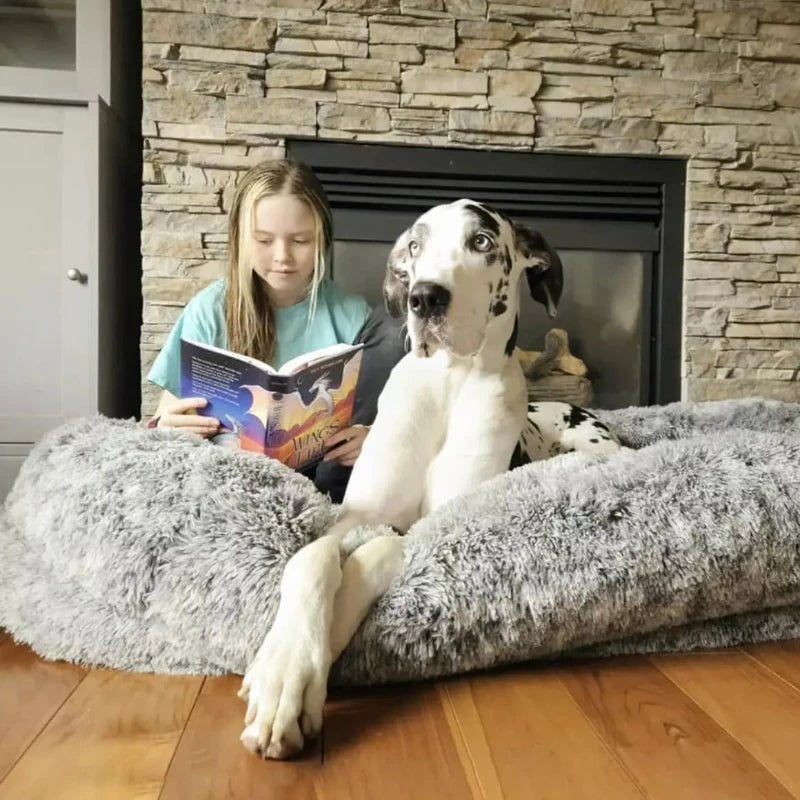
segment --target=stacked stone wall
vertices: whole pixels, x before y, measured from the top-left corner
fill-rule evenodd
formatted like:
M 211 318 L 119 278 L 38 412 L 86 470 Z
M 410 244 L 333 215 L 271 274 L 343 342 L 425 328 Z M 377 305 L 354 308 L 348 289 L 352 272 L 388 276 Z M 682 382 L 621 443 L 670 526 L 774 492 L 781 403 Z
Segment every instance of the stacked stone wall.
M 512 3 L 489 0 L 143 0 L 143 290 L 142 365 L 144 375 L 189 296 L 225 270 L 225 216 L 237 177 L 257 160 L 284 155 L 286 137 L 542 152 L 666 155 L 688 158 L 684 300 L 684 399 L 711 399 L 755 395 L 800 401 L 800 3 L 790 0 L 536 0 Z M 157 389 L 143 385 L 143 412 L 155 406 Z

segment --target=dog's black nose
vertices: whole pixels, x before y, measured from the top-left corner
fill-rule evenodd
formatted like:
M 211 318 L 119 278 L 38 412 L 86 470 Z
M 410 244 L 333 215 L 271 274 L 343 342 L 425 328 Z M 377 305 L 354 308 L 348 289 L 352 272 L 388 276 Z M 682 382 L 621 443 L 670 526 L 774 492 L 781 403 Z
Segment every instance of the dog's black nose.
M 409 306 L 412 312 L 423 319 L 444 314 L 448 307 L 451 299 L 451 292 L 446 288 L 434 282 L 424 281 L 415 284 L 409 294 Z

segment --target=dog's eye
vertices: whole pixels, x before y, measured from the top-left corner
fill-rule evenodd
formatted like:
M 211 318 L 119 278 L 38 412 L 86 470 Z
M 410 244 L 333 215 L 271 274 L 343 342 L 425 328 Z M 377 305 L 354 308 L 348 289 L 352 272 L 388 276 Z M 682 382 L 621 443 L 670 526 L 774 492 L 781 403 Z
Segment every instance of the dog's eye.
M 471 239 L 470 244 L 472 248 L 480 252 L 486 252 L 492 248 L 492 240 L 486 234 L 478 233 Z
M 393 274 L 396 279 L 403 285 L 407 287 L 409 284 L 409 277 L 407 273 L 403 271 L 399 270 L 393 270 Z
M 408 252 L 411 257 L 415 257 L 419 252 L 420 248 L 419 243 L 415 240 L 410 240 L 408 244 Z

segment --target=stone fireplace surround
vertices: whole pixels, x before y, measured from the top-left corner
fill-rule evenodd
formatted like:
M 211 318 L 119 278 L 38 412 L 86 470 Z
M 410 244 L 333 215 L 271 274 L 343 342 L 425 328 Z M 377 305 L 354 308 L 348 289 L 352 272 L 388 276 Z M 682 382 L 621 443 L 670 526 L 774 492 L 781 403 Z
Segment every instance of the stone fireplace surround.
M 225 273 L 225 216 L 237 175 L 261 159 L 284 155 L 286 137 L 518 151 L 668 155 L 688 158 L 684 257 L 683 398 L 697 400 L 755 395 L 800 401 L 800 4 L 791 0 L 537 0 L 518 4 L 474 0 L 143 0 L 143 144 L 142 229 L 143 280 L 142 369 L 146 372 L 186 300 L 210 280 Z M 158 391 L 143 385 L 143 414 L 153 411 Z

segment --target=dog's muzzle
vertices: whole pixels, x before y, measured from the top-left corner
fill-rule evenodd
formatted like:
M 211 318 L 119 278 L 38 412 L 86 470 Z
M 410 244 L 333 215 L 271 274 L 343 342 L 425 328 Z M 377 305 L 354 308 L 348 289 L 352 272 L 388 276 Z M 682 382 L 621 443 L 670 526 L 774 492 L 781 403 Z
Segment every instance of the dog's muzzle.
M 425 320 L 444 316 L 449 306 L 452 296 L 450 290 L 436 283 L 428 281 L 421 281 L 414 284 L 409 294 L 408 303 L 411 312 L 419 318 Z

